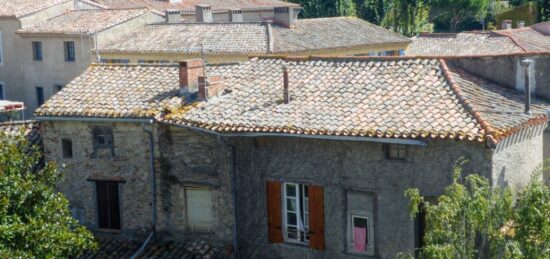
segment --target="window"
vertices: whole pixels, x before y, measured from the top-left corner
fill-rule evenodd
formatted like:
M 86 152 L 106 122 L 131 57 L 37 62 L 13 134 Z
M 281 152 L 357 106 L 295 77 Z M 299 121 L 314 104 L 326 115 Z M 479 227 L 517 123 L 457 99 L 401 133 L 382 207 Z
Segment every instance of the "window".
M 400 49 L 399 52 L 399 56 L 405 56 L 405 50 L 404 49 Z
M 323 187 L 311 185 L 307 185 L 292 183 L 283 183 L 275 181 L 268 181 L 266 193 L 267 195 L 267 210 L 269 231 L 268 236 L 269 242 L 274 243 L 290 242 L 309 245 L 312 249 L 325 250 L 324 237 L 324 196 Z
M 65 61 L 70 62 L 74 62 L 75 60 L 75 46 L 73 41 L 64 42 Z
M 54 84 L 53 89 L 54 94 L 62 90 L 64 86 L 63 84 Z
M 127 59 L 100 59 L 101 64 L 102 63 L 111 64 L 128 64 L 129 62 L 129 60 Z
M 33 60 L 37 61 L 41 61 L 42 59 L 42 42 L 37 41 L 33 41 L 35 42 L 32 42 Z
M 368 217 L 352 215 L 351 218 L 352 230 L 353 234 L 352 235 L 353 251 L 362 253 L 368 251 L 369 245 L 369 226 L 368 228 L 369 221 Z
M 95 126 L 93 130 L 93 135 L 94 147 L 97 148 L 112 148 L 113 146 L 113 135 L 112 128 L 107 126 Z
M 186 188 L 186 209 L 187 213 L 188 227 L 190 231 L 211 231 L 213 226 L 212 207 L 212 190 L 207 189 Z
M 387 159 L 396 160 L 406 160 L 407 156 L 407 147 L 403 145 L 393 144 L 388 144 L 384 145 L 385 155 Z
M 5 98 L 4 89 L 4 85 L 1 81 L 0 84 L 0 100 L 4 100 Z
M 120 209 L 119 198 L 118 183 L 114 182 L 96 182 L 98 218 L 98 227 L 101 229 L 113 229 L 118 230 L 121 228 L 120 221 Z
M 37 106 L 41 106 L 44 102 L 44 92 L 43 87 L 39 87 L 39 86 L 35 88 L 36 94 L 36 96 Z
M 62 152 L 63 158 L 71 158 L 73 157 L 72 142 L 70 139 L 63 139 L 61 140 L 62 148 Z
M 308 191 L 308 186 L 300 184 L 289 183 L 285 183 L 284 188 L 284 223 L 285 240 L 290 242 L 309 243 L 309 224 Z

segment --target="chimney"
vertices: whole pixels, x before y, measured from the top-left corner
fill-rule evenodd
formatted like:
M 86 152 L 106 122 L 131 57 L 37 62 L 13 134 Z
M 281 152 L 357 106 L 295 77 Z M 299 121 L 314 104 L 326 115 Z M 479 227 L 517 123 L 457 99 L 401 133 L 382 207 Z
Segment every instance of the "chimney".
M 525 26 L 525 21 L 521 20 L 519 21 L 517 21 L 517 28 L 524 28 Z
M 512 20 L 502 20 L 501 25 L 501 29 L 503 30 L 507 30 L 512 29 Z
M 525 59 L 521 61 L 521 65 L 524 66 L 525 70 L 524 72 L 525 74 L 525 108 L 524 112 L 526 115 L 530 115 L 531 113 L 530 109 L 531 99 L 530 79 L 530 67 L 533 61 L 530 59 Z
M 210 5 L 196 5 L 195 8 L 196 22 L 209 23 L 213 22 L 213 16 L 212 12 L 211 7 Z
M 288 104 L 290 100 L 289 93 L 289 81 L 288 70 L 287 66 L 284 66 L 283 69 L 283 99 L 285 104 Z
M 189 60 L 183 61 L 179 63 L 179 72 L 180 96 L 186 96 L 193 92 L 197 91 L 198 87 L 198 79 L 200 76 L 204 76 L 204 65 L 203 60 L 199 59 L 195 59 L 193 60 Z
M 178 10 L 166 10 L 165 13 L 165 19 L 166 23 L 179 23 L 182 21 L 181 16 L 181 12 Z
M 199 76 L 198 78 L 199 88 L 198 93 L 198 97 L 202 99 L 207 100 L 210 98 L 217 96 L 223 92 L 224 90 L 224 80 L 222 76 L 220 75 L 212 75 L 207 77 L 203 76 Z
M 295 28 L 295 25 L 300 9 L 288 7 L 275 7 L 274 10 L 274 16 L 273 18 L 275 23 L 287 28 L 291 28 L 289 29 Z
M 243 22 L 243 13 L 241 9 L 230 9 L 229 12 L 229 21 L 232 22 Z

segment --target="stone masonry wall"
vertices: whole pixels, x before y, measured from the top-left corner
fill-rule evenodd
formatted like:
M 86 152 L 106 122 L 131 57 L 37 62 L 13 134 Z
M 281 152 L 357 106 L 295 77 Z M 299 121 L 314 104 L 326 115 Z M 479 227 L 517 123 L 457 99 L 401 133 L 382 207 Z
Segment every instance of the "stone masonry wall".
M 59 190 L 64 193 L 70 202 L 72 208 L 78 208 L 81 212 L 82 223 L 97 233 L 113 233 L 113 231 L 102 231 L 98 229 L 96 186 L 94 180 L 112 180 L 121 181 L 119 185 L 119 193 L 121 217 L 121 233 L 114 232 L 114 237 L 135 238 L 140 239 L 150 231 L 152 222 L 151 209 L 152 204 L 149 163 L 150 159 L 148 135 L 143 131 L 141 125 L 137 123 L 106 123 L 84 122 L 57 122 L 45 122 L 42 131 L 46 160 L 57 162 L 65 178 L 58 185 Z M 114 147 L 114 157 L 109 150 L 99 150 L 96 157 L 92 156 L 93 150 L 92 129 L 94 125 L 109 125 L 113 127 Z M 61 139 L 71 139 L 73 147 L 73 158 L 62 158 Z
M 441 194 L 446 186 L 452 182 L 452 170 L 456 160 L 463 156 L 471 161 L 464 167 L 464 172 L 474 172 L 490 178 L 492 166 L 491 162 L 492 152 L 481 144 L 462 141 L 429 141 L 427 147 L 409 146 L 407 161 L 386 160 L 382 144 L 363 142 L 343 142 L 301 139 L 295 138 L 258 138 L 236 140 L 236 158 L 238 167 L 237 196 L 239 245 L 242 258 L 356 258 L 348 252 L 347 217 L 346 206 L 354 206 L 347 199 L 360 194 L 365 198 L 366 207 L 374 207 L 375 249 L 375 258 L 392 258 L 398 252 L 405 252 L 414 250 L 414 221 L 410 219 L 408 212 L 408 201 L 404 196 L 404 192 L 407 188 L 418 187 L 424 196 L 436 196 Z M 287 244 L 269 244 L 267 236 L 266 181 L 273 180 L 319 185 L 324 187 L 325 240 L 326 250 L 322 252 L 310 249 L 306 246 Z

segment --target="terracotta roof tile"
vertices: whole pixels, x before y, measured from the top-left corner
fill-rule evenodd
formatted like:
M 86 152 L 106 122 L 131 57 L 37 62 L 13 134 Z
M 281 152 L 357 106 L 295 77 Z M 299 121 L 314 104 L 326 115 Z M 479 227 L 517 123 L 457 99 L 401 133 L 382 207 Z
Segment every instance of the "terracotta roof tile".
M 0 17 L 20 17 L 37 12 L 56 5 L 67 2 L 71 1 L 73 0 L 39 0 L 41 1 L 33 0 L 2 0 L 0 3 Z
M 171 258 L 194 259 L 220 259 L 229 257 L 225 250 L 225 249 L 208 244 L 203 241 L 190 242 L 186 243 L 164 242 L 152 241 L 146 246 L 144 250 L 137 258 Z M 103 258 L 129 258 L 137 252 L 142 244 L 134 241 L 120 240 L 104 238 L 99 239 L 99 249 L 96 251 L 90 251 L 81 256 L 82 259 Z
M 32 26 L 18 30 L 18 33 L 33 34 L 81 34 L 98 32 L 109 28 L 113 26 L 145 14 L 148 9 L 127 9 L 77 10 L 72 10 L 58 16 Z
M 290 59 L 262 58 L 240 64 L 207 66 L 207 73 L 224 75 L 226 89 L 224 94 L 207 102 L 197 102 L 182 106 L 182 101 L 175 97 L 178 87 L 178 67 L 173 65 L 94 65 L 36 111 L 36 115 L 41 116 L 152 117 L 164 122 L 197 127 L 219 132 L 277 132 L 293 134 L 403 138 L 437 138 L 497 142 L 515 130 L 526 125 L 546 123 L 546 111 L 550 104 L 542 102 L 533 104 L 533 115 L 523 115 L 522 95 L 489 83 L 453 67 L 448 67 L 443 60 L 407 58 L 328 58 Z M 286 105 L 283 101 L 283 81 L 282 70 L 284 66 L 288 67 L 290 76 L 290 102 Z
M 331 18 L 303 19 L 297 20 L 294 30 L 278 26 L 273 26 L 273 38 L 274 52 L 300 52 L 323 49 L 336 49 L 356 47 L 388 45 L 394 43 L 407 43 L 411 41 L 408 38 L 358 18 L 352 17 L 335 17 Z
M 177 24 L 169 24 L 149 25 L 141 27 L 111 41 L 99 46 L 99 53 L 200 53 L 203 45 L 205 53 L 228 54 L 263 54 L 268 53 L 268 42 L 266 25 L 261 23 L 181 23 Z
M 507 30 L 502 30 L 496 31 L 500 34 L 508 36 L 516 42 L 520 47 L 529 52 L 550 52 L 550 35 L 546 35 L 530 27 L 523 28 Z
M 278 7 L 285 6 L 299 6 L 297 4 L 276 0 L 185 0 L 180 3 L 170 3 L 169 1 L 149 0 L 90 0 L 112 8 L 126 8 L 147 7 L 159 11 L 164 11 L 170 9 L 178 9 L 180 10 L 194 13 L 196 5 L 203 4 L 211 5 L 214 11 L 219 10 L 226 10 L 232 8 L 239 8 L 244 10 L 249 9 L 257 9 Z
M 406 52 L 406 56 L 428 56 L 432 57 L 451 56 L 493 55 L 521 53 L 524 52 L 521 48 L 514 43 L 514 41 L 507 37 L 493 32 L 463 32 L 461 33 L 438 33 L 422 34 L 416 37 L 412 38 L 412 42 Z

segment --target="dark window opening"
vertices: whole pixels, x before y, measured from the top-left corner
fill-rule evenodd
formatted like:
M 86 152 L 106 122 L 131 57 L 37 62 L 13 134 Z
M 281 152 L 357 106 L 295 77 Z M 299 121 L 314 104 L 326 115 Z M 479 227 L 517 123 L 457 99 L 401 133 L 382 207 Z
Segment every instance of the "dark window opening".
M 73 158 L 72 141 L 68 139 L 63 139 L 61 140 L 62 144 L 62 152 L 63 158 Z
M 74 42 L 70 41 L 71 42 L 64 42 L 65 61 L 72 62 L 76 61 L 75 60 L 75 46 Z
M 388 144 L 384 145 L 385 155 L 387 159 L 396 160 L 406 160 L 407 156 L 407 147 L 403 145 L 393 144 Z
M 98 223 L 98 227 L 101 229 L 113 229 L 118 230 L 121 228 L 120 221 L 120 207 L 119 202 L 118 183 L 114 182 L 96 182 L 97 191 Z
M 43 59 L 42 56 L 42 42 L 32 42 L 33 60 L 37 61 L 41 61 Z
M 44 92 L 43 87 L 36 87 L 36 95 L 37 105 L 40 106 L 44 103 Z
M 415 248 L 422 248 L 425 244 L 424 239 L 426 231 L 426 216 L 424 203 L 420 203 L 419 205 L 418 212 L 415 219 Z
M 62 90 L 64 86 L 65 85 L 59 84 L 55 84 L 54 87 L 54 93 L 56 93 Z
M 1 83 L 0 85 L 0 100 L 3 100 L 4 98 L 4 87 Z
M 95 148 L 112 148 L 113 146 L 113 135 L 112 128 L 107 126 L 95 126 L 93 130 L 93 136 L 94 144 Z

